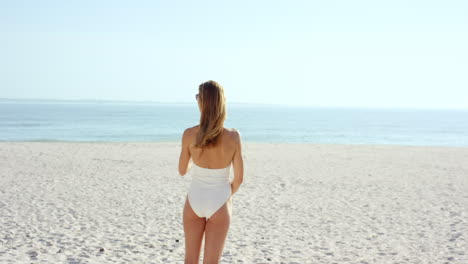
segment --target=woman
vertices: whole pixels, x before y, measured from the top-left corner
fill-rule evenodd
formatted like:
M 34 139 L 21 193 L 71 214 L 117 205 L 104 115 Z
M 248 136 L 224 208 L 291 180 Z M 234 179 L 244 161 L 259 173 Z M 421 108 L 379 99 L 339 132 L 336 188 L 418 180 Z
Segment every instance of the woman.
M 181 151 L 179 162 L 179 172 L 181 176 L 185 175 L 190 167 L 192 182 L 187 195 L 183 212 L 183 221 L 185 237 L 185 263 L 194 263 L 198 264 L 203 236 L 204 236 L 204 263 L 219 263 L 230 224 L 232 209 L 232 195 L 237 192 L 243 180 L 243 160 L 241 150 L 241 140 L 240 133 L 236 130 L 223 127 L 226 116 L 226 108 L 223 87 L 215 81 L 208 81 L 199 85 L 199 92 L 196 96 L 201 114 L 199 125 L 187 129 L 183 132 Z M 231 162 L 233 166 L 234 176 L 232 184 L 229 180 Z

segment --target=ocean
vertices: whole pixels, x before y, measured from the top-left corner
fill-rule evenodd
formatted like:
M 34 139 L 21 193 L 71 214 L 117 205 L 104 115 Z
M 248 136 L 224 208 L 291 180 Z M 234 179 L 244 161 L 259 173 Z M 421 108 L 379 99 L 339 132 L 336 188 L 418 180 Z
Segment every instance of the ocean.
M 432 109 L 339 108 L 294 107 L 288 106 L 228 103 L 225 127 L 234 128 L 240 131 L 243 142 L 288 143 L 364 144 L 432 145 L 447 146 L 468 146 L 468 110 Z M 69 141 L 92 142 L 180 141 L 184 129 L 198 124 L 200 114 L 196 102 L 192 103 L 121 102 L 115 101 L 78 101 L 1 99 L 0 104 L 0 141 Z

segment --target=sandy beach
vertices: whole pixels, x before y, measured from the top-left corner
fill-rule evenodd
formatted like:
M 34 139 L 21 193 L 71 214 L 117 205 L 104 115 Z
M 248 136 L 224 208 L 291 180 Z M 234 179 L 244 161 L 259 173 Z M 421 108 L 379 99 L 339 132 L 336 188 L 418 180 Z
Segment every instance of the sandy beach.
M 244 183 L 233 198 L 233 217 L 221 263 L 451 263 L 468 263 L 468 148 L 424 146 L 302 144 L 244 143 L 243 150 L 245 171 Z M 182 210 L 191 176 L 180 177 L 177 170 L 180 147 L 178 142 L 155 143 L 0 142 L 0 263 L 183 263 L 184 251 L 184 236 L 182 222 Z

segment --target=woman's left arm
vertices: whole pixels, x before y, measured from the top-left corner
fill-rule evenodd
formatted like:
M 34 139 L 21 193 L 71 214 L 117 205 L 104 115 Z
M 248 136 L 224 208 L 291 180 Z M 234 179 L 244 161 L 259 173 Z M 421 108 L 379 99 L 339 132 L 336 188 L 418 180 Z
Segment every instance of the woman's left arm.
M 189 133 L 189 129 L 186 129 L 183 134 L 182 138 L 181 151 L 179 161 L 179 166 L 178 168 L 180 176 L 184 176 L 187 172 L 189 168 L 189 162 L 191 157 L 189 149 L 188 140 Z

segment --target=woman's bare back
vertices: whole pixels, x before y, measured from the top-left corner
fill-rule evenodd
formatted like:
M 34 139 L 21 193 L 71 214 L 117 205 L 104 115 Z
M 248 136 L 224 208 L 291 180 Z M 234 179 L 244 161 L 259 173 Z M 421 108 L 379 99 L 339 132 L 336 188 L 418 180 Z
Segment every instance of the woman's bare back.
M 217 146 L 204 149 L 202 154 L 201 148 L 194 147 L 196 140 L 196 136 L 199 130 L 199 125 L 190 128 L 191 132 L 189 138 L 189 151 L 191 155 L 193 162 L 198 166 L 203 168 L 214 169 L 218 169 L 225 168 L 229 166 L 233 160 L 235 152 L 237 147 L 236 145 L 237 143 L 234 136 L 235 130 L 226 128 L 224 128 L 219 137 Z

